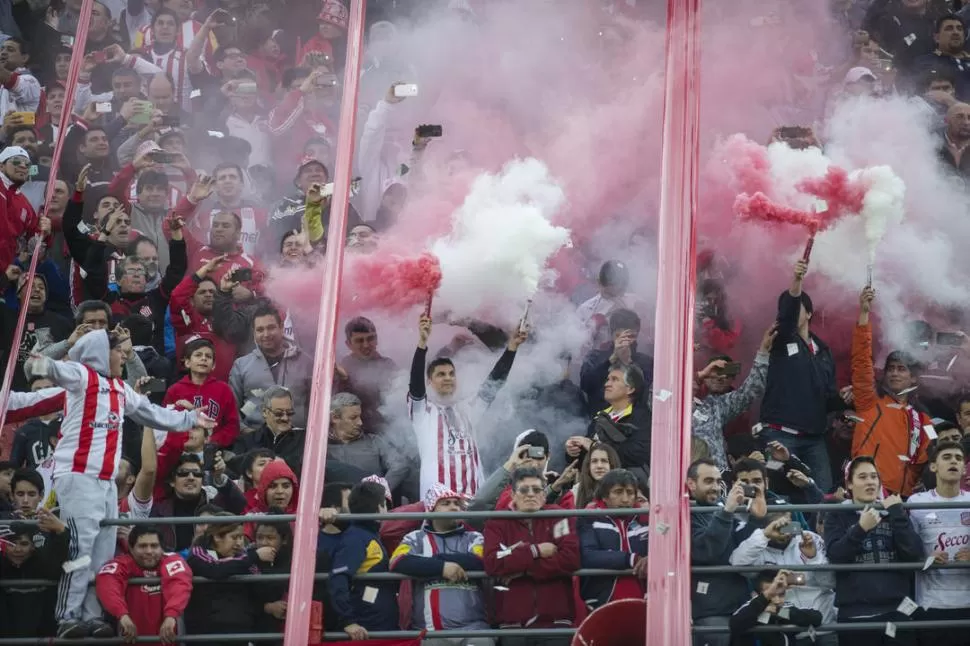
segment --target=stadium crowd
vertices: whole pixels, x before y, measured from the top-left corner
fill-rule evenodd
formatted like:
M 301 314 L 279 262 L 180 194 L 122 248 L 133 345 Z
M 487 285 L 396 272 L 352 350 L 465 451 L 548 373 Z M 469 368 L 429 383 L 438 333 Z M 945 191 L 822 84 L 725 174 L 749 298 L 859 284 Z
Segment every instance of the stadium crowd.
M 348 10 L 340 0 L 94 0 L 74 101 L 64 96 L 81 4 L 78 0 L 18 0 L 0 4 L 0 267 L 0 348 L 17 354 L 0 473 L 0 637 L 158 637 L 169 644 L 185 634 L 280 633 L 288 618 L 286 583 L 232 582 L 233 575 L 291 571 L 293 527 L 260 517 L 294 513 L 298 501 L 313 367 L 315 325 L 276 303 L 268 279 L 281 268 L 314 267 L 326 253 Z M 441 349 L 428 347 L 436 317 L 415 319 L 413 361 L 404 369 L 380 352 L 377 325 L 364 315 L 341 321 L 345 347 L 336 363 L 318 548 L 313 610 L 298 617 L 357 641 L 375 631 L 428 630 L 423 644 L 486 646 L 496 639 L 435 637 L 435 630 L 575 627 L 595 607 L 645 594 L 651 440 L 651 351 L 629 267 L 621 260 L 589 257 L 595 279 L 571 296 L 590 333 L 578 369 L 533 390 L 523 409 L 559 409 L 588 428 L 564 441 L 540 420 L 521 426 L 501 465 L 483 461 L 479 428 L 531 337 L 527 324 L 505 332 L 484 321 L 466 321 L 468 334 Z M 938 566 L 970 561 L 970 478 L 967 474 L 970 393 L 962 384 L 925 379 L 970 350 L 968 336 L 916 326 L 911 347 L 893 348 L 883 366 L 873 365 L 872 288 L 862 289 L 845 366 L 813 330 L 815 305 L 802 285 L 811 265 L 798 261 L 782 291 L 758 349 L 748 358 L 709 257 L 699 259 L 693 458 L 685 483 L 692 502 L 718 511 L 692 515 L 691 564 L 762 567 L 756 574 L 696 574 L 691 583 L 693 625 L 725 628 L 695 636 L 694 645 L 839 643 L 839 635 L 819 627 L 837 622 L 883 622 L 887 630 L 850 633 L 853 644 L 965 645 L 965 630 L 895 630 L 912 619 L 970 619 L 970 570 Z M 940 0 L 836 0 L 832 19 L 854 51 L 832 74 L 832 93 L 919 95 L 939 116 L 941 164 L 955 174 L 970 175 L 970 68 L 965 29 L 970 5 Z M 394 59 L 395 22 L 420 14 L 420 2 L 370 2 L 362 86 L 346 253 L 374 254 L 408 199 L 409 182 L 419 181 L 422 153 L 442 133 L 416 127 L 409 146 L 391 141 L 393 112 L 411 96 L 412 61 Z M 346 522 L 338 514 L 420 511 L 644 508 L 643 514 L 574 518 Z M 474 397 L 460 397 L 461 348 L 468 338 L 498 355 Z M 922 563 L 922 571 L 790 572 L 791 566 L 831 564 Z M 386 417 L 390 383 L 399 372 L 408 383 L 406 438 Z M 221 516 L 253 516 L 247 523 L 102 525 L 102 520 Z M 604 2 L 604 19 L 642 20 L 642 2 Z M 795 146 L 821 145 L 803 128 L 780 128 L 774 137 Z M 502 646 L 567 645 L 568 637 L 502 637 Z M 772 504 L 831 503 L 824 513 L 777 513 Z M 902 501 L 967 503 L 964 508 L 905 511 Z M 37 239 L 44 244 L 31 291 L 25 294 L 27 267 Z M 803 632 L 748 633 L 758 625 L 795 624 Z M 355 574 L 382 572 L 405 574 L 410 580 L 355 580 Z M 49 166 L 57 137 L 65 139 L 59 168 Z M 573 576 L 581 568 L 616 571 L 615 576 Z M 22 307 L 27 321 L 18 345 L 12 348 Z M 129 578 L 160 577 L 158 585 L 129 585 Z M 450 2 L 449 10 L 475 14 L 466 2 Z M 867 505 L 863 512 L 839 509 L 846 500 Z M 16 582 L 60 579 L 57 588 Z M 215 580 L 194 588 L 193 575 Z

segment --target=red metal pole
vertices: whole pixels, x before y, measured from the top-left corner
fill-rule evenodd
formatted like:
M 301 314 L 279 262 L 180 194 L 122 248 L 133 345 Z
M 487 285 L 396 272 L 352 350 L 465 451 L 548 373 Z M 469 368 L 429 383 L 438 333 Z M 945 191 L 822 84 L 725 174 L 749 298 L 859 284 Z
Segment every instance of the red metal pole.
M 44 201 L 41 208 L 43 213 L 50 201 L 57 177 L 57 171 L 62 152 L 68 125 L 68 120 L 74 100 L 78 76 L 85 49 L 89 23 L 94 0 L 83 0 L 81 7 L 66 87 L 64 106 L 62 110 L 61 124 L 53 153 L 49 178 L 45 193 Z M 9 394 L 19 352 L 27 310 L 26 299 L 21 300 L 17 326 L 11 341 L 11 347 L 0 391 L 0 429 L 5 423 Z M 23 293 L 30 296 L 38 262 L 43 249 L 42 239 L 38 236 L 26 277 Z M 0 271 L 6 271 L 5 266 Z
M 653 390 L 651 489 L 651 541 L 648 560 L 647 646 L 690 646 L 691 638 L 690 516 L 685 490 L 685 478 L 690 452 L 695 264 L 695 224 L 699 146 L 700 45 L 699 36 L 700 0 L 668 0 L 659 241 L 658 282 Z
M 301 492 L 297 513 L 290 584 L 287 602 L 288 620 L 285 627 L 284 646 L 304 646 L 308 645 L 309 615 L 315 569 L 319 511 L 323 489 L 334 365 L 335 336 L 346 235 L 346 228 L 356 121 L 358 88 L 363 39 L 366 0 L 351 0 L 350 7 L 344 86 L 341 105 L 335 166 L 334 186 L 319 312 L 314 368 L 302 472 L 300 478 Z

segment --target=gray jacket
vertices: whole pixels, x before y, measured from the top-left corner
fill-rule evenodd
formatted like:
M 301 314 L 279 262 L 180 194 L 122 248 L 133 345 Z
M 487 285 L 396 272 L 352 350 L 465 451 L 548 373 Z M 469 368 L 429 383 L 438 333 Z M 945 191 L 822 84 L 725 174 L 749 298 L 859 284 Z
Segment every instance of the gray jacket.
M 152 240 L 156 244 L 158 253 L 158 273 L 163 275 L 170 262 L 170 253 L 163 227 L 165 219 L 165 214 L 157 215 L 150 214 L 141 209 L 135 202 L 131 204 L 131 228 Z
M 313 367 L 312 359 L 295 345 L 287 345 L 278 370 L 279 380 L 274 380 L 273 373 L 262 352 L 257 348 L 247 354 L 236 359 L 229 374 L 229 384 L 240 407 L 240 420 L 243 426 L 252 429 L 258 429 L 263 425 L 262 410 L 262 395 L 267 388 L 276 385 L 288 388 L 292 392 L 295 416 L 292 421 L 293 427 L 306 428 L 308 402 L 310 393 Z
M 406 455 L 392 446 L 383 434 L 366 433 L 350 443 L 342 443 L 332 438 L 327 446 L 328 458 L 356 467 L 367 473 L 381 476 L 386 479 L 391 490 L 394 491 L 407 477 L 411 468 Z
M 729 469 L 724 434 L 724 428 L 729 422 L 743 413 L 759 397 L 764 393 L 769 362 L 769 354 L 759 351 L 754 360 L 751 370 L 739 389 L 720 395 L 710 395 L 700 400 L 695 398 L 692 420 L 692 434 L 706 442 L 710 449 L 711 457 L 722 470 Z

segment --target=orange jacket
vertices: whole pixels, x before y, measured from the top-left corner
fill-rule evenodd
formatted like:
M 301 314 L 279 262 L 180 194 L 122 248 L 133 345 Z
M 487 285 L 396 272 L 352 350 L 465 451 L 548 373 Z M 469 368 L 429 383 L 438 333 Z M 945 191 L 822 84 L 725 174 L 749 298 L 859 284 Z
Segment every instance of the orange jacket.
M 875 376 L 872 355 L 872 331 L 871 324 L 863 326 L 856 325 L 853 330 L 851 357 L 851 374 L 856 413 L 863 421 L 857 422 L 854 430 L 851 454 L 853 458 L 862 455 L 874 456 L 882 484 L 887 490 L 909 497 L 915 485 L 919 483 L 922 470 L 927 460 L 928 437 L 923 430 L 923 426 L 933 424 L 927 415 L 920 411 L 915 450 L 911 449 L 911 443 L 914 439 L 911 417 L 911 407 L 900 403 L 888 395 L 880 395 L 875 386 Z M 905 462 L 900 456 L 909 458 Z

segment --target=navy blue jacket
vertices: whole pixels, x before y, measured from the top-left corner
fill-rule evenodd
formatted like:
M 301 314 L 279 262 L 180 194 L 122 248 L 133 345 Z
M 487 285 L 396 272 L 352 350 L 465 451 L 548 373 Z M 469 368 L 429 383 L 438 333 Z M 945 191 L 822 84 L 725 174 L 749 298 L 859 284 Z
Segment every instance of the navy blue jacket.
M 921 538 L 912 526 L 905 511 L 898 505 L 887 510 L 887 516 L 871 531 L 865 532 L 859 524 L 859 512 L 853 510 L 826 512 L 824 540 L 829 561 L 834 564 L 849 563 L 923 562 L 926 556 Z M 836 573 L 836 595 L 840 619 L 881 614 L 895 611 L 901 601 L 910 594 L 913 580 L 911 572 L 895 571 L 864 570 Z
M 399 623 L 397 601 L 398 581 L 355 580 L 354 575 L 365 573 L 388 572 L 389 558 L 378 536 L 379 523 L 374 522 L 355 522 L 340 535 L 340 542 L 333 555 L 329 582 L 328 582 L 333 612 L 339 617 L 339 625 L 343 627 L 356 623 L 369 631 L 382 631 L 397 630 Z
M 691 565 L 704 566 L 729 565 L 731 555 L 735 548 L 763 523 L 753 518 L 748 519 L 743 526 L 734 515 L 720 509 L 713 513 L 691 513 Z M 731 573 L 719 574 L 692 574 L 692 619 L 714 616 L 730 616 L 749 598 L 747 581 L 742 575 Z
M 581 567 L 588 569 L 630 570 L 633 566 L 637 556 L 646 557 L 648 549 L 648 525 L 641 524 L 638 517 L 600 517 L 596 518 L 579 518 L 577 524 L 580 542 Z M 581 577 L 580 587 L 582 598 L 587 605 L 594 608 L 603 605 L 611 600 L 618 578 L 598 577 Z M 595 501 L 596 508 L 606 508 L 602 501 Z
M 761 422 L 780 425 L 811 435 L 823 435 L 827 427 L 827 415 L 831 402 L 838 398 L 835 376 L 835 363 L 830 350 L 818 337 L 811 335 L 817 347 L 817 352 L 813 354 L 808 345 L 799 335 L 797 325 L 801 301 L 785 291 L 779 300 L 778 321 L 778 333 L 771 350 L 765 394 L 761 406 Z

